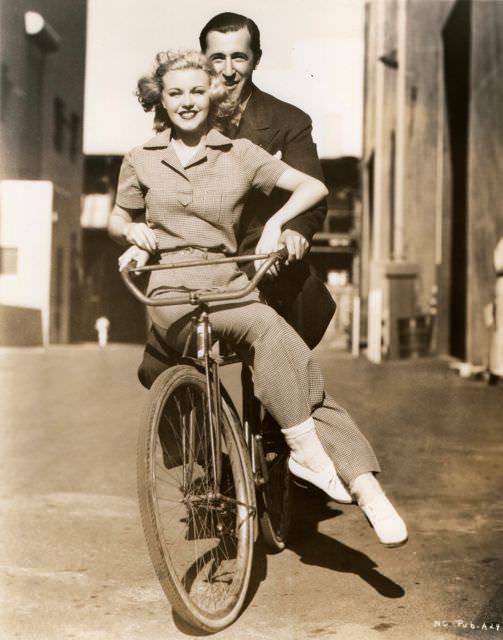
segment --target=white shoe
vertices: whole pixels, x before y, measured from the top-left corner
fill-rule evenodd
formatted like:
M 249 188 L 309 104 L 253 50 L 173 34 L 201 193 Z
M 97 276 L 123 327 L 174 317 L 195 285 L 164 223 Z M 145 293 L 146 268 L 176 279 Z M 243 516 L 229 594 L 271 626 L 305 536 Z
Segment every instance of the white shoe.
M 324 470 L 320 472 L 315 472 L 299 464 L 290 456 L 288 462 L 289 469 L 291 473 L 323 490 L 330 498 L 340 503 L 349 504 L 353 502 L 353 498 L 343 485 L 337 474 L 333 464 L 332 464 Z
M 384 493 L 376 495 L 368 504 L 360 504 L 360 507 L 369 521 L 381 543 L 389 547 L 399 546 L 403 544 L 407 541 L 408 537 L 407 529 L 405 523 Z

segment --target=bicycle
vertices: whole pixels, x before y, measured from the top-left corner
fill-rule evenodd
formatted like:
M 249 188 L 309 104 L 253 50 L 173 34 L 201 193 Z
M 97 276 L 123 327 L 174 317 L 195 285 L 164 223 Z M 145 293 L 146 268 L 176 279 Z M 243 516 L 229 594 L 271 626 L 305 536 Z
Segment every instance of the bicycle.
M 254 289 L 271 266 L 286 258 L 286 250 L 266 255 L 256 255 L 140 267 L 129 265 L 121 271 L 125 284 L 140 301 L 151 306 L 190 304 L 197 308 L 197 318 L 192 328 L 197 338 L 197 355 L 190 356 L 186 347 L 177 364 L 160 374 L 151 388 L 142 415 L 138 444 L 137 471 L 138 493 L 142 522 L 150 557 L 161 585 L 175 612 L 192 626 L 208 632 L 215 632 L 231 624 L 238 616 L 244 604 L 251 574 L 254 544 L 259 526 L 264 540 L 272 551 L 284 549 L 289 527 L 291 508 L 291 484 L 288 468 L 289 451 L 279 431 L 263 433 L 263 411 L 254 396 L 251 373 L 243 364 L 243 427 L 230 397 L 220 381 L 219 366 L 240 361 L 235 355 L 216 350 L 212 343 L 209 302 L 239 300 Z M 231 261 L 239 263 L 259 259 L 264 260 L 254 276 L 244 288 L 236 291 L 188 291 L 174 297 L 149 298 L 131 281 L 131 275 L 161 269 L 218 264 Z

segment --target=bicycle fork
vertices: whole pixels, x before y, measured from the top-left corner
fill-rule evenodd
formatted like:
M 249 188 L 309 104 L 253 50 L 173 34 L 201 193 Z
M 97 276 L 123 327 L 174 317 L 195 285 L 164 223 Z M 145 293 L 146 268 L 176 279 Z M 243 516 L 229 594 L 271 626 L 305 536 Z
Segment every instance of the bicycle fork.
M 204 364 L 207 398 L 207 408 L 209 423 L 211 458 L 213 480 L 212 497 L 222 501 L 219 508 L 223 510 L 226 503 L 230 503 L 247 507 L 248 513 L 252 517 L 255 513 L 255 507 L 221 494 L 220 487 L 222 476 L 222 470 L 221 431 L 222 405 L 219 370 L 218 362 L 211 354 L 212 341 L 211 328 L 207 307 L 203 303 L 201 312 L 196 322 L 197 352 L 197 359 Z M 224 527 L 221 521 L 217 526 Z
M 218 366 L 211 356 L 211 346 L 212 340 L 209 316 L 206 305 L 203 305 L 203 309 L 199 315 L 196 325 L 197 349 L 197 358 L 204 363 L 207 395 L 207 405 L 209 424 L 210 443 L 213 477 L 213 492 L 215 496 L 219 493 L 220 481 L 221 477 L 220 424 L 222 408 L 221 407 L 220 384 Z

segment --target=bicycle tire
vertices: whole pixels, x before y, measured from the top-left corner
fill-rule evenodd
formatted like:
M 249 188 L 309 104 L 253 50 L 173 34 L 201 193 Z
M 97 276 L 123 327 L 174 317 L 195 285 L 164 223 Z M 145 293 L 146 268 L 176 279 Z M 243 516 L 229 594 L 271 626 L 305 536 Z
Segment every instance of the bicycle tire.
M 207 395 L 205 376 L 192 366 L 178 365 L 162 373 L 152 387 L 142 416 L 137 456 L 138 493 L 142 523 L 151 560 L 161 585 L 174 611 L 193 627 L 210 632 L 215 632 L 231 624 L 239 614 L 244 602 L 249 582 L 253 556 L 255 501 L 254 487 L 246 447 L 243 440 L 239 420 L 232 408 L 222 398 L 221 441 L 221 471 L 220 494 L 214 495 L 213 488 L 211 448 L 208 442 Z

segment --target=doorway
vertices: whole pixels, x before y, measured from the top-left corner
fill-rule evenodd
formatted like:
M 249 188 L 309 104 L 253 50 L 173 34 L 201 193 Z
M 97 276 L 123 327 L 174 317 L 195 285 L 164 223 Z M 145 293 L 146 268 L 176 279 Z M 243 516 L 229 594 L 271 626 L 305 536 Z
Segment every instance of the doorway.
M 467 254 L 468 202 L 468 164 L 471 35 L 471 0 L 457 0 L 447 20 L 442 34 L 444 49 L 444 69 L 447 125 L 449 137 L 449 150 L 452 180 L 451 185 L 450 289 L 449 300 L 449 354 L 462 360 L 466 358 L 468 258 Z

